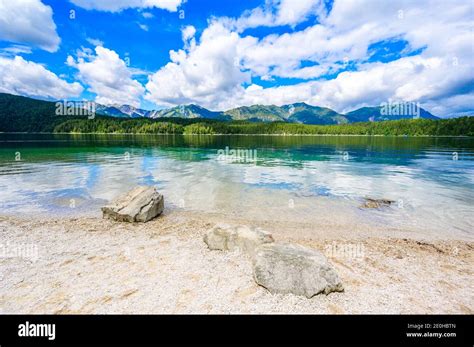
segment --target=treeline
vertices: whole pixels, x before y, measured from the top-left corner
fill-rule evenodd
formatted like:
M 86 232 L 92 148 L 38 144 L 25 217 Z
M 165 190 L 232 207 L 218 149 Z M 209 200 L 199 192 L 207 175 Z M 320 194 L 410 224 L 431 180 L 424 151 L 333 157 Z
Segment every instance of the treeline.
M 474 117 L 465 117 L 439 120 L 421 119 L 408 119 L 379 122 L 353 123 L 341 125 L 309 125 L 279 122 L 222 121 L 198 118 L 193 119 L 173 118 L 163 118 L 155 119 L 141 118 L 133 119 L 98 116 L 94 119 L 76 116 L 59 116 L 55 114 L 55 103 L 18 96 L 0 93 L 0 132 L 42 132 L 85 133 L 125 133 L 148 134 L 260 134 L 305 135 L 321 134 L 374 135 L 445 136 L 474 136 Z
M 264 134 L 287 135 L 315 135 L 319 134 L 338 135 L 391 135 L 400 136 L 404 135 L 413 136 L 474 136 L 474 117 L 465 117 L 439 120 L 417 119 L 407 119 L 391 121 L 355 123 L 340 125 L 314 125 L 294 124 L 277 122 L 271 123 L 257 123 L 241 121 L 232 121 L 228 122 L 212 120 L 171 118 L 155 120 L 149 119 L 123 119 L 107 117 L 100 117 L 93 119 L 73 119 L 62 122 L 54 127 L 54 132 L 59 133 L 124 133 L 147 134 Z
M 68 133 L 124 133 L 147 134 L 267 134 L 290 135 L 314 135 L 319 134 L 342 135 L 392 135 L 425 136 L 474 136 L 474 117 L 465 117 L 439 120 L 421 119 L 408 119 L 379 122 L 353 123 L 341 125 L 309 125 L 279 122 L 222 121 L 198 118 L 191 119 L 177 118 L 161 118 L 157 119 L 139 118 L 135 119 L 98 116 L 93 120 L 86 117 L 70 116 L 59 116 L 55 114 L 55 103 L 18 96 L 0 93 L 0 132 L 45 132 Z

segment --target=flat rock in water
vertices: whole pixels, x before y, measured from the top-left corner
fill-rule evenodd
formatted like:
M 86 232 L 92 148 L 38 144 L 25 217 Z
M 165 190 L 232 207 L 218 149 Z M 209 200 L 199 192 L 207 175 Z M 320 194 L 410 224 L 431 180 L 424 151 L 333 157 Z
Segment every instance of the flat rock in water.
M 257 247 L 263 244 L 274 242 L 274 240 L 271 234 L 258 228 L 254 228 L 243 226 L 232 227 L 227 225 L 218 225 L 207 232 L 204 236 L 204 241 L 211 250 L 228 250 L 232 251 L 238 249 L 252 256 L 253 256 Z
M 133 222 L 146 222 L 154 218 L 162 213 L 164 208 L 164 196 L 157 192 L 155 188 L 150 186 L 137 186 L 137 187 L 126 193 L 120 196 L 107 205 L 101 208 L 104 218 L 110 218 L 118 221 Z
M 388 207 L 394 203 L 395 203 L 395 201 L 387 199 L 381 199 L 365 198 L 365 202 L 360 206 L 363 208 L 374 208 L 376 209 L 384 207 Z
M 322 293 L 328 294 L 335 291 L 343 291 L 343 286 L 339 277 L 334 268 L 323 254 L 318 251 L 298 245 L 273 243 L 263 245 L 257 248 L 254 263 L 254 278 L 257 283 L 264 287 L 272 293 L 277 293 L 286 294 L 290 293 L 303 296 L 310 298 L 317 294 Z

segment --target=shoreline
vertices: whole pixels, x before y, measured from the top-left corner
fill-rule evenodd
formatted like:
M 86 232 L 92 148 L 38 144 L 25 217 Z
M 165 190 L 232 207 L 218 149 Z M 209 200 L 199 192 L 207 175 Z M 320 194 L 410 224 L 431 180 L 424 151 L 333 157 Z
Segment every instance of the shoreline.
M 252 281 L 251 260 L 237 252 L 210 251 L 202 240 L 203 234 L 217 223 L 242 224 L 246 220 L 199 212 L 165 210 L 163 215 L 145 224 L 120 223 L 98 217 L 61 218 L 0 216 L 0 230 L 4 247 L 37 246 L 37 260 L 23 257 L 0 257 L 0 312 L 5 313 L 254 313 L 338 314 L 351 313 L 406 313 L 410 314 L 443 313 L 474 314 L 474 298 L 471 292 L 473 273 L 472 269 L 474 242 L 457 239 L 424 239 L 417 234 L 413 237 L 387 236 L 388 233 L 362 235 L 340 234 L 329 226 L 314 226 L 315 233 L 298 232 L 299 225 L 279 225 L 270 221 L 258 223 L 247 221 L 251 226 L 260 226 L 267 231 L 279 230 L 273 234 L 277 242 L 292 242 L 320 250 L 334 264 L 344 284 L 345 292 L 316 296 L 311 299 L 290 295 L 273 295 Z
M 408 138 L 463 138 L 470 139 L 474 136 L 460 135 L 456 136 L 452 135 L 387 135 L 375 134 L 371 135 L 365 134 L 181 134 L 159 133 L 96 133 L 98 132 L 90 133 L 73 133 L 57 132 L 59 133 L 51 132 L 0 132 L 0 134 L 28 134 L 32 135 L 36 134 L 51 135 L 123 135 L 158 136 L 221 136 L 264 136 L 287 137 L 294 137 L 298 136 L 305 137 L 338 137 L 342 136 L 359 137 L 385 137 Z

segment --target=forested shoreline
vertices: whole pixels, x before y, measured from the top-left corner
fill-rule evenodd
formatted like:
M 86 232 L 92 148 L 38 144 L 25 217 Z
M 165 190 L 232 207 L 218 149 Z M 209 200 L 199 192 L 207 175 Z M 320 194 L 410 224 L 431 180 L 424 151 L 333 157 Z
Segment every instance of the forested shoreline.
M 337 125 L 308 125 L 277 122 L 269 123 L 259 123 L 240 121 L 228 121 L 228 122 L 212 120 L 171 118 L 155 120 L 151 119 L 120 119 L 108 117 L 99 117 L 94 119 L 70 119 L 55 126 L 52 132 L 59 133 L 112 133 L 123 134 L 127 133 L 138 134 L 204 134 L 208 135 L 229 134 L 307 135 L 363 135 L 412 136 L 474 136 L 474 117 L 465 117 L 439 120 L 417 119 L 408 119 L 378 122 L 368 122 Z

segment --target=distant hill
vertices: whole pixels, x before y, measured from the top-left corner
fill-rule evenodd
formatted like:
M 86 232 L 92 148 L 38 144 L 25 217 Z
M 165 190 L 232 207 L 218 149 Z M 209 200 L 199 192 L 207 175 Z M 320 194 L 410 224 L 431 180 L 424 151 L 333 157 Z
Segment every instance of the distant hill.
M 64 120 L 60 120 L 55 114 L 55 103 L 33 99 L 26 97 L 12 95 L 8 94 L 0 93 L 0 131 L 7 132 L 52 132 L 55 126 Z
M 314 106 L 303 103 L 296 103 L 282 106 L 268 105 L 260 105 L 244 106 L 221 112 L 209 110 L 198 105 L 183 105 L 161 110 L 144 110 L 128 105 L 115 105 L 107 106 L 95 103 L 97 116 L 106 116 L 123 119 L 137 119 L 144 118 L 152 120 L 175 118 L 191 120 L 243 121 L 264 123 L 277 122 L 317 125 L 333 125 L 360 122 L 394 120 L 412 118 L 439 119 L 422 108 L 415 109 L 419 116 L 413 114 L 413 110 L 409 106 L 405 109 L 401 108 L 397 111 L 392 108 L 389 112 L 381 107 L 364 107 L 345 114 L 341 114 L 329 108 Z M 55 126 L 68 119 L 82 118 L 78 116 L 56 116 L 56 103 L 13 95 L 0 93 L 0 131 L 40 131 L 49 132 L 53 130 Z
M 119 105 L 107 106 L 96 103 L 96 112 L 100 114 L 114 117 L 125 118 L 134 118 L 147 117 L 150 111 L 141 109 L 128 105 Z
M 272 105 L 268 106 L 262 105 L 253 105 L 251 106 L 244 106 L 232 109 L 224 112 L 224 114 L 228 116 L 233 120 L 246 120 L 254 122 L 264 122 L 285 121 L 281 108 Z
M 355 110 L 346 114 L 341 114 L 329 108 L 309 105 L 305 103 L 296 103 L 281 106 L 269 105 L 258 105 L 244 106 L 221 112 L 215 111 L 211 111 L 198 105 L 191 104 L 178 106 L 168 109 L 149 111 L 137 109 L 127 105 L 119 107 L 97 108 L 97 112 L 111 116 L 118 117 L 145 117 L 154 119 L 161 118 L 175 118 L 194 119 L 198 118 L 220 120 L 241 120 L 253 122 L 282 122 L 319 125 L 344 124 L 356 122 L 379 121 L 418 118 L 429 119 L 438 119 L 438 118 L 422 108 L 415 108 L 413 104 L 404 104 L 409 105 L 396 110 L 392 109 L 388 112 L 384 112 L 383 107 L 366 107 Z
M 74 114 L 80 113 L 79 103 L 67 103 L 72 106 L 73 114 L 64 115 L 56 115 L 57 105 L 53 102 L 42 101 L 24 97 L 0 93 L 0 132 L 53 132 L 60 133 L 173 134 L 292 134 L 316 135 L 321 134 L 419 136 L 474 136 L 474 117 L 465 117 L 439 120 L 433 119 L 402 119 L 398 120 L 348 123 L 347 122 L 369 116 L 379 120 L 377 113 L 365 110 L 355 116 L 342 115 L 329 109 L 303 104 L 286 105 L 281 107 L 256 105 L 251 107 L 239 108 L 240 113 L 234 110 L 230 112 L 212 112 L 196 105 L 191 105 L 165 110 L 140 112 L 144 110 L 123 106 L 110 106 L 101 109 L 96 105 L 98 112 L 108 112 L 109 116 L 98 113 L 93 117 L 86 115 L 79 116 Z M 324 123 L 332 122 L 328 125 L 302 125 L 303 122 L 308 123 L 313 122 Z M 118 116 L 110 116 L 118 112 Z
M 197 105 L 192 104 L 188 105 L 183 105 L 157 111 L 149 111 L 147 117 L 155 119 L 160 118 L 181 118 L 190 119 L 201 118 L 205 119 L 226 120 L 231 120 L 231 118 L 225 115 L 221 112 L 214 112 Z
M 376 107 L 364 107 L 347 113 L 346 116 L 349 122 L 385 121 L 387 120 L 410 119 L 422 118 L 423 119 L 440 119 L 429 112 L 420 107 L 418 107 L 413 103 L 405 103 L 403 104 L 395 104 L 390 107 L 384 107 L 380 106 Z
M 328 108 L 313 106 L 303 103 L 296 103 L 278 107 L 280 106 L 268 105 L 256 105 L 240 107 L 226 111 L 223 113 L 230 116 L 232 120 L 246 120 L 256 122 L 272 122 L 276 121 L 293 123 L 312 124 L 319 124 L 323 125 L 328 124 L 344 124 L 348 122 L 344 115 L 338 113 Z
M 333 110 L 328 108 L 309 105 L 305 103 L 296 103 L 294 104 L 287 105 L 280 107 L 289 115 L 286 120 L 291 123 L 314 124 L 319 124 L 323 125 L 332 124 L 344 124 L 348 123 L 347 118 L 342 114 L 340 114 Z

